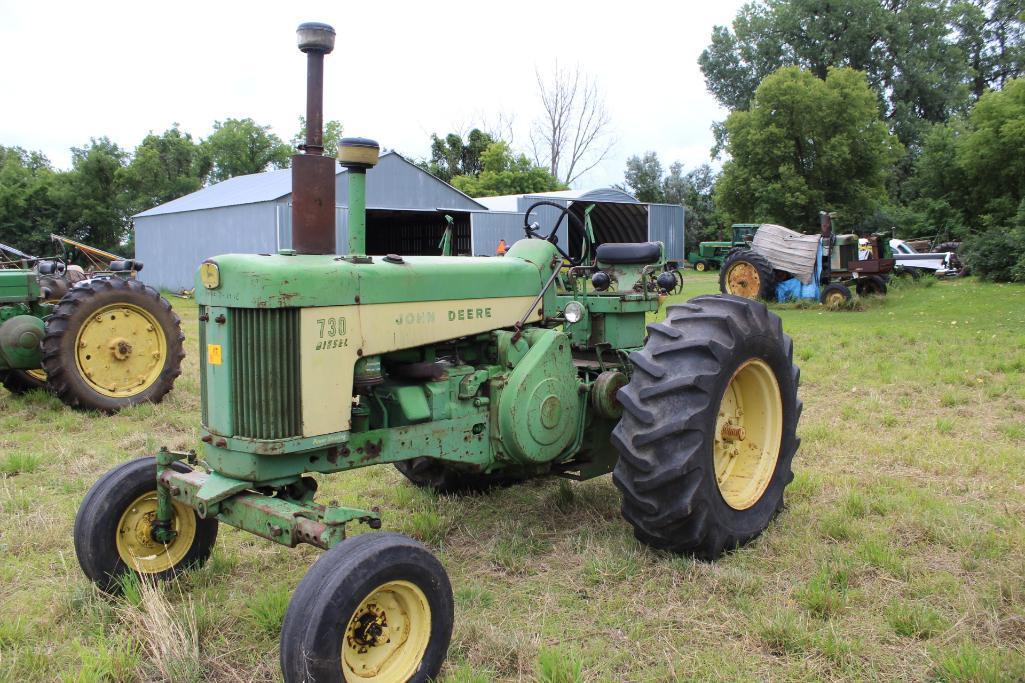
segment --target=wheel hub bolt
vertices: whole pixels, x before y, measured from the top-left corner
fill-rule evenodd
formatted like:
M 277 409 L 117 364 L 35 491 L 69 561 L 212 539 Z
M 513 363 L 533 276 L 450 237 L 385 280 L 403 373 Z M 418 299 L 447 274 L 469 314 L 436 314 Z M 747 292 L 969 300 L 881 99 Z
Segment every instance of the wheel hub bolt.
M 736 441 L 743 441 L 746 437 L 746 431 L 743 427 L 727 424 L 723 426 L 721 433 L 722 440 L 731 442 Z

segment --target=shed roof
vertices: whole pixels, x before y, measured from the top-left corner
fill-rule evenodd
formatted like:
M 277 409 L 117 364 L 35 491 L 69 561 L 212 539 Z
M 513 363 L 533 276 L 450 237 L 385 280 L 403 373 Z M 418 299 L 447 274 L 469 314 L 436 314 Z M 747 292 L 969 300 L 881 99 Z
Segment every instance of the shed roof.
M 133 217 L 144 217 L 263 202 L 277 200 L 292 193 L 292 179 L 291 168 L 233 177 L 201 189 L 190 194 L 152 208 L 137 214 Z M 381 155 L 382 159 L 391 156 L 431 177 L 451 191 L 459 194 L 484 208 L 483 204 L 469 197 L 457 189 L 416 166 L 393 150 Z M 336 163 L 336 176 L 347 171 Z
M 486 197 L 477 198 L 477 201 L 483 204 L 492 210 L 511 211 L 516 211 L 518 207 L 518 200 L 524 197 L 536 197 L 540 199 L 567 199 L 573 201 L 584 201 L 637 204 L 642 203 L 625 191 L 612 187 L 606 187 L 587 190 L 569 190 Z

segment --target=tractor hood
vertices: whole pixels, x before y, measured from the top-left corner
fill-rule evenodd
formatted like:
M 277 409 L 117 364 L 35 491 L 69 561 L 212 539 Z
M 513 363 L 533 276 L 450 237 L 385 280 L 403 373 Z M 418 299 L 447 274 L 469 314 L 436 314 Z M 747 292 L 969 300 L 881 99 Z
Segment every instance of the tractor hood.
M 557 253 L 552 245 L 542 240 L 521 240 L 503 257 L 447 257 L 437 256 L 389 257 L 374 256 L 371 263 L 355 263 L 334 255 L 266 255 L 232 254 L 213 257 L 204 262 L 196 279 L 196 299 L 199 304 L 237 308 L 287 308 L 486 298 L 536 296 L 552 271 L 552 262 Z

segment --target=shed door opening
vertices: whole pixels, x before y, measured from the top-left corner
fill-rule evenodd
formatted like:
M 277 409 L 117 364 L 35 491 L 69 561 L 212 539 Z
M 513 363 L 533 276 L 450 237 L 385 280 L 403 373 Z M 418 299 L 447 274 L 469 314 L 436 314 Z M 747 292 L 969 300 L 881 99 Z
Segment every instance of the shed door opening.
M 584 222 L 584 211 L 593 203 L 595 207 L 590 214 L 596 245 L 607 243 L 648 242 L 648 207 L 643 204 L 613 203 L 595 203 L 584 200 L 571 203 L 569 211 L 580 219 L 579 227 L 576 221 L 570 221 L 568 235 L 569 242 L 568 252 L 572 258 L 580 258 L 584 235 L 580 227 Z
M 366 244 L 367 254 L 382 255 L 392 253 L 403 255 L 440 255 L 441 251 L 439 246 L 447 223 L 442 212 L 389 211 L 385 210 L 367 210 Z M 454 219 L 454 243 L 453 253 L 457 255 L 468 255 L 471 250 L 470 219 L 468 213 L 448 212 Z

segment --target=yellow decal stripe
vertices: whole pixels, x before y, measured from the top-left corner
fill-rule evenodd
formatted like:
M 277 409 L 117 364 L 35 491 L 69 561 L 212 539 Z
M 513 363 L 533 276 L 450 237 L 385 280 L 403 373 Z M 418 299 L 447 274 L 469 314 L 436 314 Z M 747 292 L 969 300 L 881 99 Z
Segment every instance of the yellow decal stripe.
M 301 310 L 301 360 L 303 415 L 303 436 L 311 437 L 349 429 L 354 365 L 361 354 L 367 356 L 444 341 L 512 326 L 524 315 L 534 297 L 493 298 L 308 308 Z M 534 310 L 527 322 L 540 320 L 540 310 Z

